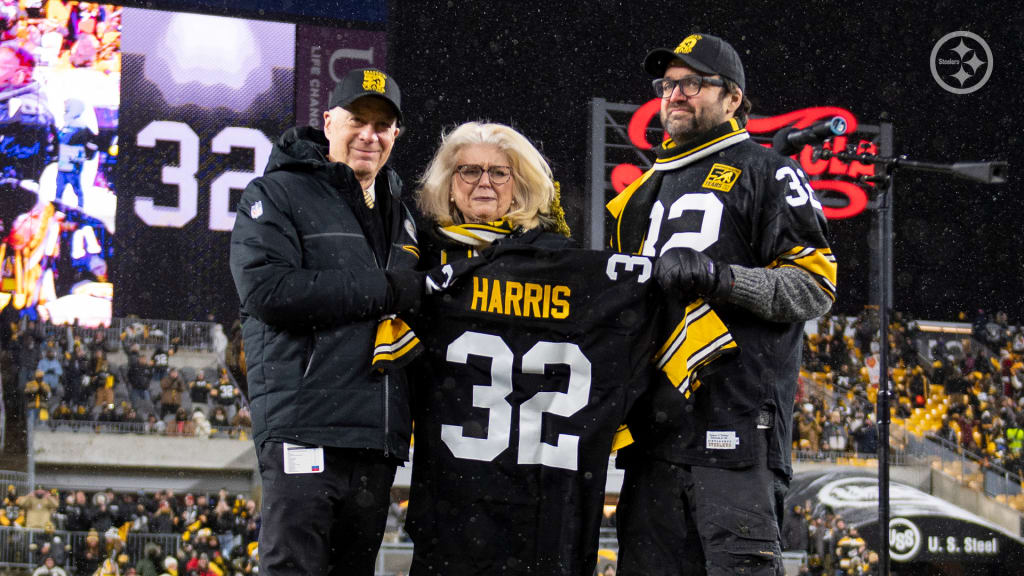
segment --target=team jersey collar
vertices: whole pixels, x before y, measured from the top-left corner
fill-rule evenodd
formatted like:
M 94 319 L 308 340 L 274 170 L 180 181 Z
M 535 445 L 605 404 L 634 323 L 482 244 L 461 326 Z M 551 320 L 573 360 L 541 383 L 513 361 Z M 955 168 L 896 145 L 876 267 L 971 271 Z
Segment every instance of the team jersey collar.
M 737 119 L 733 118 L 714 128 L 704 135 L 679 144 L 670 139 L 665 141 L 656 148 L 657 158 L 653 167 L 657 171 L 674 170 L 690 164 L 744 140 L 750 139 L 749 133 L 742 127 Z

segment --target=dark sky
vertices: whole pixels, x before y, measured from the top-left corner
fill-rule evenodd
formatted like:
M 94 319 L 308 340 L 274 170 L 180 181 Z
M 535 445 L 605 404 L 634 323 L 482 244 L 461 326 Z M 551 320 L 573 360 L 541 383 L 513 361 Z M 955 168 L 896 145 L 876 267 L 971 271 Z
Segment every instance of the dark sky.
M 746 69 L 747 90 L 756 114 L 771 116 L 802 108 L 827 105 L 847 108 L 864 124 L 893 123 L 896 153 L 918 160 L 945 162 L 1003 159 L 1010 161 L 1010 182 L 996 187 L 921 172 L 898 173 L 894 205 L 894 308 L 919 318 L 951 320 L 960 312 L 1007 310 L 1012 323 L 1024 323 L 1024 193 L 1018 173 L 1024 162 L 1021 143 L 1024 42 L 1024 11 L 1010 0 L 970 6 L 962 2 L 917 0 L 888 3 L 688 1 L 647 3 L 607 0 L 585 2 L 390 0 L 385 24 L 348 23 L 356 28 L 386 28 L 389 35 L 388 70 L 402 88 L 407 131 L 397 143 L 391 160 L 411 190 L 437 145 L 442 131 L 469 120 L 489 120 L 512 124 L 534 141 L 551 161 L 575 235 L 582 240 L 588 175 L 591 99 L 640 104 L 650 99 L 649 81 L 639 65 L 650 48 L 675 46 L 690 33 L 703 32 L 723 36 L 739 50 Z M 326 25 L 347 25 L 316 16 L 344 19 L 363 9 L 384 15 L 375 0 L 273 3 L 269 0 L 127 0 L 127 4 L 167 9 L 185 6 L 220 15 L 281 19 Z M 981 90 L 965 95 L 950 94 L 935 82 L 928 62 L 938 39 L 957 30 L 979 35 L 992 50 L 991 76 Z M 877 244 L 869 233 L 869 214 L 830 223 L 831 242 L 839 263 L 838 312 L 857 313 L 869 300 L 869 262 Z
M 408 130 L 397 145 L 393 161 L 408 183 L 417 177 L 436 146 L 442 130 L 467 120 L 486 119 L 512 124 L 541 146 L 562 185 L 574 230 L 582 231 L 580 201 L 587 186 L 591 97 L 640 104 L 648 99 L 648 81 L 639 64 L 649 48 L 674 46 L 692 32 L 707 32 L 727 38 L 741 53 L 755 114 L 772 115 L 810 106 L 833 105 L 849 109 L 864 123 L 893 122 L 896 153 L 934 162 L 1004 159 L 1011 163 L 1009 183 L 990 187 L 944 176 L 908 172 L 898 173 L 894 213 L 894 308 L 929 319 L 951 319 L 960 311 L 1005 309 L 1013 322 L 1024 322 L 1024 250 L 1024 197 L 1017 171 L 1022 164 L 1019 132 L 1024 116 L 1020 108 L 1024 18 L 1019 7 L 1007 1 L 971 8 L 956 2 L 902 2 L 882 7 L 851 4 L 777 2 L 772 4 L 706 1 L 643 4 L 605 0 L 590 2 L 483 2 L 393 1 L 389 9 L 390 69 L 402 86 Z M 935 83 L 929 65 L 932 48 L 942 36 L 961 29 L 982 36 L 993 52 L 993 73 L 981 90 L 969 95 L 953 95 Z M 868 214 L 831 224 L 831 237 L 840 266 L 838 310 L 854 313 L 868 301 Z

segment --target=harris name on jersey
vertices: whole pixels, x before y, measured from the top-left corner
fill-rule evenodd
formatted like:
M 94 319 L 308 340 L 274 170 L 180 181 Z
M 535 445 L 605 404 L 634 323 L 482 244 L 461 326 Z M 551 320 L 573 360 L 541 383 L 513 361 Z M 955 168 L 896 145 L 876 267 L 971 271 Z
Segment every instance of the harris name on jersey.
M 467 294 L 471 298 L 468 307 L 472 311 L 509 316 L 543 319 L 567 319 L 570 315 L 570 298 L 572 291 L 568 285 L 530 282 L 524 282 L 473 275 L 472 280 L 472 291 Z

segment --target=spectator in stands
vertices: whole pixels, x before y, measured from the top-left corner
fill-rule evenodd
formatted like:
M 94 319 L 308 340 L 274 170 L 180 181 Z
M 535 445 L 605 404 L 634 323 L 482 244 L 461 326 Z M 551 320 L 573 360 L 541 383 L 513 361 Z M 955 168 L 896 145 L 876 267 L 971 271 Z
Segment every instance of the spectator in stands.
M 209 407 L 210 395 L 213 385 L 205 377 L 205 371 L 201 369 L 196 372 L 195 379 L 188 384 L 189 392 L 193 407 L 198 406 L 205 408 Z
M 92 355 L 91 374 L 95 375 L 99 373 L 105 373 L 109 372 L 109 363 L 104 348 L 98 347 L 93 349 Z
M 164 571 L 160 576 L 178 576 L 178 570 L 179 564 L 176 558 L 172 556 L 168 556 L 163 560 Z
M 141 501 L 130 504 L 126 503 L 125 508 L 128 523 L 130 524 L 129 531 L 133 533 L 149 533 L 149 523 L 150 515 Z
M 240 390 L 229 379 L 226 374 L 221 376 L 216 387 L 210 391 L 211 398 L 216 405 L 222 407 L 225 411 L 228 420 L 232 419 L 235 415 L 240 401 Z
M 66 530 L 74 532 L 79 532 L 88 530 L 91 526 L 91 519 L 89 515 L 89 505 L 85 493 L 80 490 L 72 494 L 68 494 L 64 509 L 64 513 L 66 517 Z
M 57 565 L 63 566 L 66 562 L 70 549 L 70 545 L 64 542 L 60 535 L 56 535 L 54 523 L 50 522 L 44 528 L 42 534 L 34 535 L 32 543 L 29 546 L 30 551 L 33 558 L 44 558 L 48 556 L 52 557 Z
M 176 410 L 174 420 L 168 425 L 167 434 L 175 436 L 191 436 L 194 432 L 194 428 L 193 423 L 184 407 L 179 406 Z
M 149 405 L 152 401 L 150 394 L 149 360 L 141 355 L 139 343 L 131 345 L 127 353 L 127 379 L 131 402 L 136 406 L 142 406 L 141 401 Z
M 809 544 L 809 517 L 803 512 L 803 507 L 799 505 L 795 505 L 791 510 L 786 513 L 783 521 L 781 535 L 781 545 L 783 551 L 795 550 L 800 551 L 807 551 Z
M 186 564 L 185 573 L 188 576 L 219 576 L 218 573 L 213 571 L 210 567 L 210 561 L 207 553 L 203 553 L 193 558 Z
M 167 430 L 167 424 L 162 420 L 157 418 L 155 414 L 151 413 L 147 415 L 147 420 L 144 429 L 147 434 L 160 435 L 166 434 Z
M 193 421 L 193 434 L 197 437 L 205 439 L 210 437 L 211 431 L 211 425 L 200 407 L 196 407 L 193 413 L 192 419 Z
M 169 367 L 169 360 L 170 354 L 162 345 L 158 345 L 152 354 L 151 363 L 152 367 L 151 376 L 152 379 L 158 381 L 162 381 L 167 374 Z
M 36 371 L 43 373 L 43 378 L 51 391 L 51 394 L 59 398 L 63 396 L 63 388 L 61 384 L 61 380 L 63 375 L 63 368 L 57 357 L 57 350 L 53 345 L 45 347 L 45 353 L 38 363 Z
M 56 421 L 69 421 L 73 419 L 74 415 L 72 409 L 66 400 L 61 400 L 57 407 L 53 411 L 50 416 L 51 420 L 51 426 L 54 426 Z
M 133 407 L 126 402 L 121 402 L 118 409 L 121 413 L 119 419 L 121 422 L 129 424 L 142 424 L 142 419 Z M 135 431 L 135 428 L 131 429 Z
M 252 424 L 250 412 L 249 408 L 246 406 L 242 406 L 238 411 L 235 417 L 231 422 L 232 429 L 230 434 L 234 435 L 239 433 L 241 429 L 251 429 Z
M 129 560 L 127 554 L 123 553 L 125 544 L 116 528 L 110 528 L 105 532 L 104 536 L 106 552 L 103 561 L 94 576 L 119 576 L 126 570 Z
M 169 415 L 176 414 L 181 406 L 182 396 L 186 390 L 186 386 L 177 368 L 170 368 L 166 376 L 164 376 L 160 383 L 161 389 L 161 405 L 160 412 L 161 418 L 165 418 Z
M 96 529 L 91 529 L 86 536 L 84 547 L 73 551 L 75 569 L 74 571 L 76 575 L 93 575 L 104 559 L 104 552 L 100 545 L 99 535 Z
M 49 386 L 45 381 L 43 371 L 36 370 L 32 378 L 27 381 L 24 386 L 25 402 L 29 415 L 33 418 L 42 410 L 46 408 L 49 399 L 51 395 L 51 390 Z
M 219 432 L 224 431 L 231 427 L 231 423 L 227 417 L 225 410 L 222 406 L 217 405 L 213 409 L 210 420 L 210 423 L 213 430 Z
M 134 496 L 130 493 L 121 494 L 108 487 L 106 490 L 107 502 L 109 508 L 111 512 L 115 528 L 119 528 L 129 521 L 132 508 L 134 508 Z
M 231 505 L 226 498 L 220 498 L 214 507 L 209 519 L 211 529 L 215 534 L 219 535 L 219 539 L 229 539 L 235 522 L 235 516 Z
M 158 576 L 162 570 L 161 560 L 163 556 L 160 546 L 154 542 L 149 542 L 145 545 L 143 556 L 135 565 L 136 570 L 139 576 Z
M 85 403 L 88 399 L 83 392 L 83 378 L 88 378 L 90 373 L 88 356 L 84 348 L 80 345 L 75 345 L 71 354 L 67 356 L 63 369 L 64 373 L 64 380 L 63 380 L 65 392 L 64 397 L 71 406 Z
M 830 414 L 829 421 L 823 426 L 823 434 L 829 450 L 835 452 L 845 452 L 848 446 L 849 432 L 846 423 L 845 423 L 839 410 L 833 410 Z
M 66 570 L 57 565 L 54 556 L 46 555 L 42 565 L 32 572 L 32 576 L 67 576 Z
M 45 490 L 38 486 L 34 491 L 21 497 L 17 501 L 18 505 L 24 510 L 26 515 L 25 526 L 31 529 L 44 529 L 48 523 L 52 523 L 52 517 L 60 505 L 55 495 Z
M 176 526 L 176 518 L 174 512 L 171 508 L 169 503 L 166 498 L 159 501 L 157 510 L 154 513 L 150 522 L 150 527 L 153 533 L 174 533 Z
M 104 533 L 114 526 L 114 516 L 109 508 L 106 494 L 102 493 L 98 493 L 93 496 L 93 506 L 90 512 L 91 527 L 99 532 Z
M 878 448 L 878 433 L 873 413 L 869 412 L 864 416 L 863 423 L 854 435 L 857 454 L 868 456 L 876 455 Z
M 92 412 L 94 419 L 99 420 L 101 415 L 105 409 L 110 413 L 107 419 L 113 421 L 112 413 L 115 406 L 115 393 L 114 389 L 116 382 L 115 376 L 108 371 L 104 370 L 96 373 L 91 380 L 92 387 L 94 388 L 94 404 Z
M 977 451 L 977 445 L 974 436 L 974 421 L 971 415 L 972 411 L 969 407 L 965 413 L 956 416 L 956 420 L 960 433 L 959 435 L 960 445 L 964 450 L 973 451 Z
M 214 352 L 219 366 L 224 366 L 226 359 L 226 352 L 228 345 L 228 339 L 224 332 L 223 326 L 219 323 L 214 323 L 211 328 L 210 339 L 210 351 Z
M 821 450 L 821 441 L 822 427 L 816 415 L 814 405 L 810 403 L 805 403 L 797 416 L 796 428 L 801 449 L 804 449 L 806 440 L 806 449 L 816 453 Z

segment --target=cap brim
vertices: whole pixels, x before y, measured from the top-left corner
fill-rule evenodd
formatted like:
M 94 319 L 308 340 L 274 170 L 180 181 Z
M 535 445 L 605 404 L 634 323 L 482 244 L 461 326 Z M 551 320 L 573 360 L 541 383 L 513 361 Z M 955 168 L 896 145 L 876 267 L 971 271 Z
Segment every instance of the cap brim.
M 396 115 L 397 121 L 400 126 L 404 124 L 402 112 L 398 106 L 389 98 L 383 94 L 371 91 L 365 91 L 367 92 L 358 93 L 347 99 L 336 103 L 334 106 L 346 107 L 357 100 L 364 97 L 373 97 L 378 98 L 390 104 Z
M 664 76 L 665 71 L 672 60 L 681 60 L 696 71 L 706 74 L 715 74 L 713 69 L 691 55 L 675 53 L 671 50 L 664 48 L 652 50 L 645 58 L 643 66 L 645 71 L 653 78 L 660 78 Z

